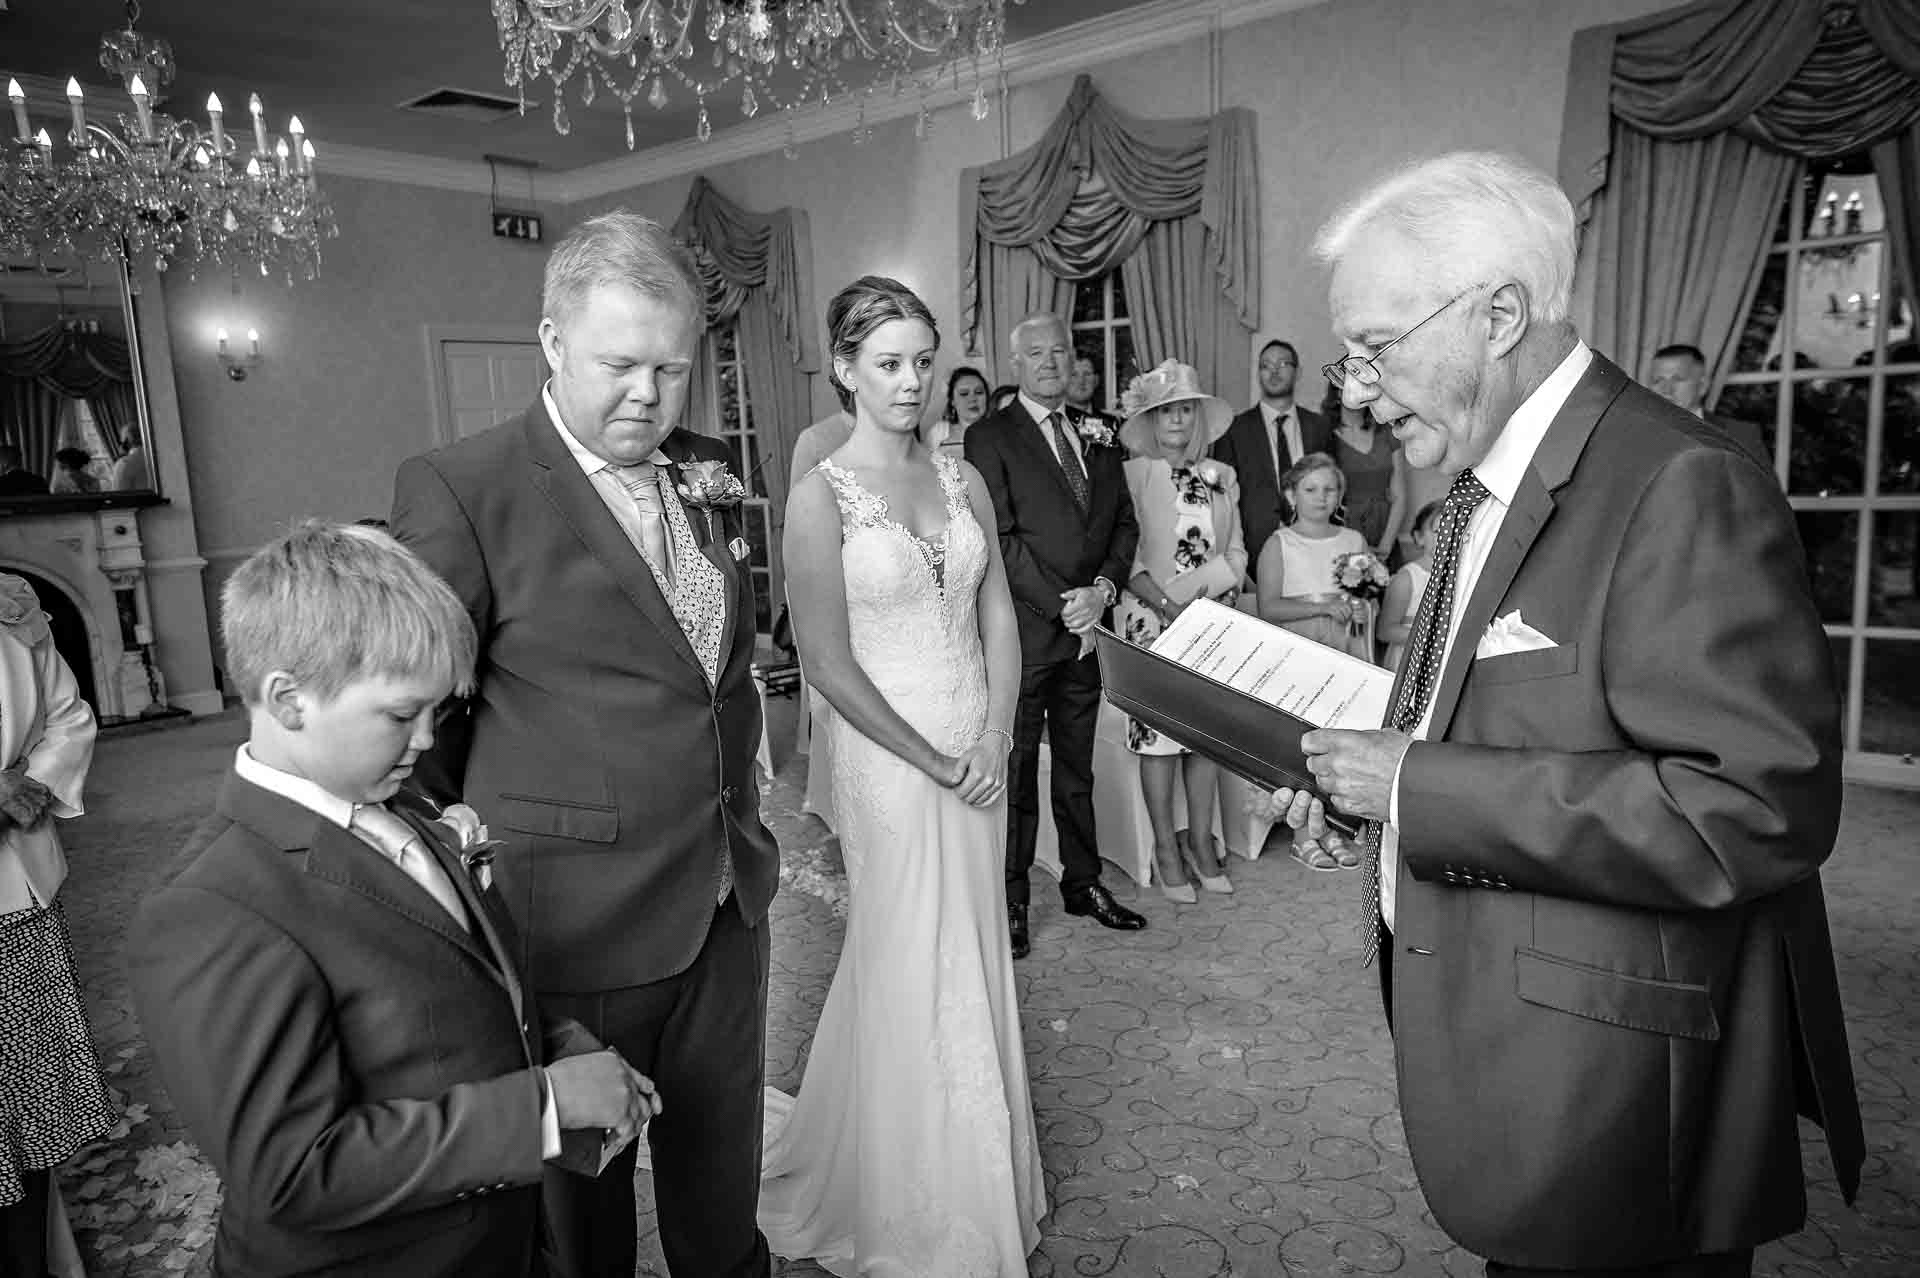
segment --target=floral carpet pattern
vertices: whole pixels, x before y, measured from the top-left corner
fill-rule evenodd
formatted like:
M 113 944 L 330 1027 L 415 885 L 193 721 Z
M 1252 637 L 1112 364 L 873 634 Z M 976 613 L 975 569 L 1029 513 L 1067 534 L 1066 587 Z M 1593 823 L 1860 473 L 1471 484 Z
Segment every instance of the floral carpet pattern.
M 1040 1278 L 1267 1278 L 1272 1275 L 1478 1277 L 1482 1262 L 1451 1244 L 1431 1219 L 1412 1171 L 1396 1109 L 1391 1054 L 1371 971 L 1357 969 L 1352 903 L 1357 875 L 1308 873 L 1283 856 L 1231 863 L 1239 894 L 1178 907 L 1108 871 L 1116 895 L 1151 919 L 1146 932 L 1118 934 L 1061 914 L 1055 892 L 1036 882 L 1033 955 L 1016 966 L 1052 1213 L 1029 1269 Z M 94 1278 L 206 1273 L 219 1184 L 171 1113 L 131 1011 L 119 951 L 125 923 L 207 808 L 243 726 L 231 716 L 100 743 L 84 816 L 68 826 L 73 875 L 64 894 L 95 1037 L 123 1112 L 115 1132 L 64 1169 L 63 1193 Z M 1760 1278 L 1912 1278 L 1920 1269 L 1920 949 L 1911 940 L 1920 905 L 1914 831 L 1920 827 L 1920 794 L 1850 788 L 1839 851 L 1825 876 L 1871 1153 L 1856 1208 L 1841 1205 L 1817 1132 L 1805 1129 L 1811 1217 L 1806 1229 L 1761 1251 Z M 819 821 L 798 814 L 805 762 L 778 749 L 792 741 L 792 702 L 772 702 L 778 770 L 763 799 L 783 850 L 782 891 L 775 904 L 768 1081 L 794 1089 L 839 950 L 847 900 L 835 842 Z M 646 1178 L 640 1192 L 641 1276 L 665 1278 Z M 801 1262 L 783 1270 L 797 1278 L 822 1272 Z

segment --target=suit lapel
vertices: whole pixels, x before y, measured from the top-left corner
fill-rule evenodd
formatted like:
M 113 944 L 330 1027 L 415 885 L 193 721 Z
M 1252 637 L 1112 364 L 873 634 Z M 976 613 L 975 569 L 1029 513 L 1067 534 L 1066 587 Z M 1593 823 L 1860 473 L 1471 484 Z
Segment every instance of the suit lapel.
M 1480 640 L 1512 585 L 1534 543 L 1555 509 L 1554 493 L 1570 480 L 1575 464 L 1604 412 L 1627 382 L 1623 372 L 1597 355 L 1547 430 L 1502 522 L 1450 645 L 1435 696 L 1428 739 L 1442 740 L 1448 728 Z
M 1016 448 L 1024 449 L 1035 469 L 1050 474 L 1070 510 L 1074 510 L 1083 524 L 1087 521 L 1088 511 L 1080 508 L 1064 470 L 1061 459 L 1056 455 L 1051 441 L 1043 437 L 1043 427 L 1034 421 L 1021 402 L 1016 400 L 1005 409 Z M 1089 494 L 1088 508 L 1091 508 L 1092 482 L 1091 468 L 1083 465 L 1088 472 Z
M 388 806 L 414 829 L 452 883 L 491 954 L 495 974 L 511 995 L 516 1017 L 522 1017 L 524 996 L 515 957 L 509 950 L 485 902 L 451 841 L 451 832 L 436 820 L 426 818 L 404 803 L 390 801 Z
M 559 437 L 542 404 L 536 404 L 525 420 L 532 483 L 654 627 L 664 642 L 686 662 L 694 676 L 704 682 L 704 669 L 648 566 Z
M 484 959 L 479 943 L 453 920 L 439 903 L 399 868 L 351 832 L 284 798 L 230 773 L 216 810 L 262 837 L 284 853 L 306 853 L 305 869 L 310 875 L 345 888 L 437 934 L 453 944 Z

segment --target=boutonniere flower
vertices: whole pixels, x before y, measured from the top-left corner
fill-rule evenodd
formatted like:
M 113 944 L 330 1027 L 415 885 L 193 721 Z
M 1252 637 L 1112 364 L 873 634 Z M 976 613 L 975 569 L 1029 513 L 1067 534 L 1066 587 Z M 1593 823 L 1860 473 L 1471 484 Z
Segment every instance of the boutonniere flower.
M 1114 428 L 1099 417 L 1087 416 L 1080 419 L 1077 425 L 1078 432 L 1083 441 L 1095 446 L 1110 447 L 1116 445 L 1117 437 Z
M 707 539 L 712 539 L 714 512 L 735 507 L 747 496 L 748 490 L 742 481 L 731 473 L 725 460 L 699 459 L 677 463 L 680 474 L 677 490 L 685 504 L 702 512 L 705 520 Z
M 458 846 L 461 862 L 481 892 L 485 892 L 492 887 L 492 864 L 495 851 L 503 842 L 489 838 L 488 829 L 471 806 L 464 804 L 453 804 L 443 810 L 437 821 L 453 832 Z

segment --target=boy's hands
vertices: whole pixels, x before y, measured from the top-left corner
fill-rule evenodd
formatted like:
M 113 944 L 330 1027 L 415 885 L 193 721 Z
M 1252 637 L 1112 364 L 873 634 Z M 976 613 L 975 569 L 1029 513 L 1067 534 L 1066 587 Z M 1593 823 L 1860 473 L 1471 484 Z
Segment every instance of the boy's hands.
M 596 1128 L 606 1131 L 605 1144 L 616 1148 L 632 1140 L 647 1121 L 663 1109 L 653 1082 L 635 1070 L 612 1048 L 557 1060 L 545 1067 L 552 1091 L 559 1125 L 563 1130 Z

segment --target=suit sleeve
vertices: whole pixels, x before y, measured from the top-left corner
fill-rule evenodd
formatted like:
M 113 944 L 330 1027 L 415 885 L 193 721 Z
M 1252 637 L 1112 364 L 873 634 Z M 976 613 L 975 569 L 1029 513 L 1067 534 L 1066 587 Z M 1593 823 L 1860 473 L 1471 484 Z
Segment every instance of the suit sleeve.
M 428 456 L 409 458 L 397 471 L 390 527 L 392 534 L 416 553 L 449 583 L 470 615 L 478 640 L 477 664 L 483 665 L 492 614 L 492 593 L 484 553 L 464 505 Z M 414 783 L 442 804 L 458 801 L 463 793 L 466 761 L 471 741 L 471 703 L 448 715 L 437 730 L 434 745 L 415 762 Z
M 171 1098 L 196 1139 L 221 1174 L 231 1206 L 250 1217 L 301 1230 L 339 1230 L 446 1204 L 476 1189 L 540 1181 L 542 1090 L 537 1070 L 523 1069 L 484 1081 L 457 1084 L 438 1096 L 354 1103 L 351 1054 L 336 1035 L 332 991 L 305 951 L 265 918 L 217 894 L 176 884 L 149 899 L 135 920 L 127 953 L 135 999 Z M 425 1028 L 395 1027 L 395 1033 L 432 1032 Z
M 1133 498 L 1129 486 L 1122 475 L 1117 486 L 1118 507 L 1106 557 L 1097 575 L 1106 578 L 1117 586 L 1124 586 L 1129 579 L 1140 539 L 1140 530 Z M 1116 470 L 1122 469 L 1122 463 L 1114 464 Z
M 1432 878 L 1445 860 L 1492 868 L 1518 889 L 1657 911 L 1715 909 L 1773 894 L 1812 874 L 1833 849 L 1841 804 L 1839 706 L 1828 645 L 1812 600 L 1790 512 L 1770 476 L 1735 454 L 1701 448 L 1675 456 L 1644 490 L 1612 572 L 1593 586 L 1607 591 L 1602 637 L 1590 683 L 1631 745 L 1625 749 L 1579 753 L 1415 741 L 1404 758 L 1397 794 L 1403 854 L 1416 878 Z
M 1089 584 L 1068 582 L 1039 560 L 1025 542 L 1025 535 L 1014 518 L 1008 470 L 999 444 L 977 425 L 963 436 L 962 446 L 965 459 L 979 471 L 993 503 L 1006 575 L 1014 599 L 1045 617 L 1058 619 L 1064 607 L 1063 593 L 1074 586 Z M 1131 500 L 1126 498 L 1127 512 L 1131 515 Z M 1124 581 L 1123 577 L 1115 577 L 1116 584 Z M 1126 561 L 1132 560 L 1130 547 Z

